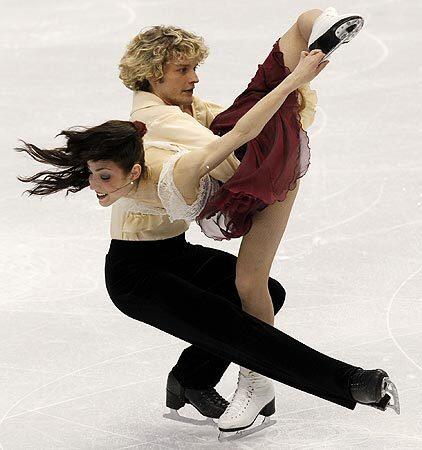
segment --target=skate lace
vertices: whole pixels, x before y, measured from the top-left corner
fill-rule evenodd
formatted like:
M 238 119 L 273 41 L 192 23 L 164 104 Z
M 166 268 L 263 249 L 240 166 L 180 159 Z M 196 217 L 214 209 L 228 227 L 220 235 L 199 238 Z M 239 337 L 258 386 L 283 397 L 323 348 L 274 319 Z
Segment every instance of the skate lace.
M 253 371 L 249 371 L 247 377 L 241 372 L 239 372 L 238 379 L 238 384 L 230 403 L 227 408 L 226 413 L 233 415 L 238 413 L 247 407 L 255 389 L 256 379 Z
M 202 392 L 202 396 L 205 397 L 212 402 L 218 406 L 224 407 L 224 408 L 228 406 L 229 403 L 222 396 L 221 398 L 220 394 L 213 388 L 210 389 Z

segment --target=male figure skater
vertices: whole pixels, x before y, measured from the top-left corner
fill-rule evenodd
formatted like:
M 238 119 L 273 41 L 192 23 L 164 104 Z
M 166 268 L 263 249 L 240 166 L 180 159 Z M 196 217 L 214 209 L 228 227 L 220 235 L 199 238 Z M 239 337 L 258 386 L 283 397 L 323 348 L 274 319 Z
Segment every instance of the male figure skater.
M 210 102 L 205 102 L 192 94 L 199 80 L 196 71 L 197 65 L 208 55 L 205 50 L 192 57 L 187 53 L 178 55 L 161 66 L 154 65 L 153 57 L 159 37 L 168 36 L 169 47 L 177 53 L 177 41 L 191 42 L 198 38 L 187 31 L 172 27 L 154 27 L 136 36 L 129 45 L 120 65 L 120 77 L 128 88 L 134 91 L 131 119 L 146 123 L 148 132 L 145 138 L 151 141 L 163 141 L 181 145 L 191 151 L 204 147 L 213 137 L 210 127 L 214 119 L 225 108 Z M 216 418 L 222 416 L 229 403 L 219 395 L 214 388 L 230 363 L 191 345 L 182 354 L 178 362 L 168 376 L 167 389 L 167 406 L 177 410 L 186 403 L 190 403 L 204 416 Z M 338 15 L 332 7 L 323 12 L 317 9 L 303 12 L 294 24 L 278 41 L 279 47 L 283 53 L 285 65 L 292 71 L 299 61 L 300 51 L 319 48 L 328 56 L 340 45 L 350 41 L 362 27 L 363 21 L 360 17 L 352 14 Z M 262 389 L 250 390 L 247 377 L 255 375 L 244 370 L 233 402 L 245 403 L 247 398 L 250 405 L 240 422 L 250 422 L 251 418 L 255 419 L 262 407 L 260 396 L 267 387 L 262 379 Z M 144 219 L 149 225 L 145 228 L 143 238 L 147 240 L 163 239 L 185 232 L 188 225 L 165 222 L 156 216 L 152 215 Z M 234 153 L 210 174 L 223 183 L 233 175 L 240 163 Z M 275 312 L 279 310 L 284 301 L 284 289 L 270 278 L 269 289 Z M 235 295 L 235 265 L 227 275 L 231 282 L 224 292 L 224 296 Z M 124 221 L 126 212 L 120 205 L 114 203 L 112 214 Z M 314 93 L 308 89 L 302 93 L 306 101 L 312 103 Z M 307 109 L 308 117 L 302 117 L 308 126 L 312 123 L 314 111 Z M 238 416 L 233 423 L 239 424 Z

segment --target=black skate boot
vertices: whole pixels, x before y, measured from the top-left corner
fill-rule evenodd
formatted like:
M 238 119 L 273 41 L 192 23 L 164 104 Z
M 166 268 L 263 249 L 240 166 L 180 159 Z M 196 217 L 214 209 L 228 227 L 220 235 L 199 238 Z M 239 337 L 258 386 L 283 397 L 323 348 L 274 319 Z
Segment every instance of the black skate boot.
M 190 404 L 196 408 L 203 416 L 210 418 L 218 418 L 223 414 L 229 403 L 222 397 L 218 393 L 214 388 L 209 388 L 204 390 L 200 390 L 185 388 L 182 386 L 171 371 L 168 376 L 167 382 L 166 399 L 166 406 L 176 411 L 186 404 Z
M 309 51 L 316 49 L 322 50 L 325 55 L 321 62 L 325 60 L 329 56 L 341 45 L 350 42 L 362 28 L 365 20 L 358 14 L 346 14 L 338 15 L 337 11 L 333 7 L 329 7 L 315 20 L 309 40 L 308 45 Z
M 384 411 L 388 408 L 392 408 L 397 414 L 400 414 L 400 407 L 397 388 L 389 378 L 387 373 L 381 369 L 369 370 L 364 370 L 359 368 L 351 375 L 350 382 L 350 390 L 353 398 L 359 403 L 367 405 Z

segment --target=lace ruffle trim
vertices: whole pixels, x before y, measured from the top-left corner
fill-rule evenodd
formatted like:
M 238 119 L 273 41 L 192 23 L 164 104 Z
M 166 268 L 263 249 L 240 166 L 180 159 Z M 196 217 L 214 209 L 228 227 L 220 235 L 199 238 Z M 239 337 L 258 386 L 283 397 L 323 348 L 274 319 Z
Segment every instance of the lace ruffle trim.
M 192 205 L 187 204 L 183 196 L 177 188 L 174 182 L 173 173 L 175 164 L 182 155 L 189 151 L 186 149 L 180 148 L 178 152 L 170 157 L 163 166 L 160 175 L 158 185 L 158 195 L 169 217 L 170 223 L 180 219 L 190 221 L 194 221 L 205 205 L 209 197 L 215 193 L 220 186 L 216 180 L 211 179 L 209 175 L 205 175 L 200 181 L 198 197 Z

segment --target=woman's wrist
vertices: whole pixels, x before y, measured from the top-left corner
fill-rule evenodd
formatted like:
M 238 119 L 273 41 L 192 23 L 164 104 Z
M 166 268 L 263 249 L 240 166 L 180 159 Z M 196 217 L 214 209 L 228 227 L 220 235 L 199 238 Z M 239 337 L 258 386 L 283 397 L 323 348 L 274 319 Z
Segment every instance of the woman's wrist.
M 292 72 L 292 73 L 287 76 L 283 81 L 284 84 L 285 82 L 286 87 L 290 92 L 290 93 L 298 89 L 301 85 L 302 84 L 297 76 Z

